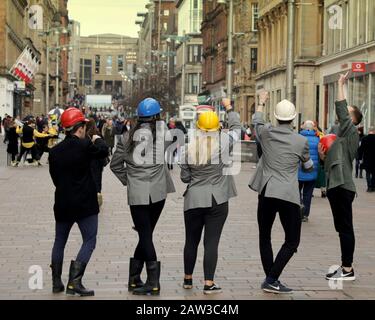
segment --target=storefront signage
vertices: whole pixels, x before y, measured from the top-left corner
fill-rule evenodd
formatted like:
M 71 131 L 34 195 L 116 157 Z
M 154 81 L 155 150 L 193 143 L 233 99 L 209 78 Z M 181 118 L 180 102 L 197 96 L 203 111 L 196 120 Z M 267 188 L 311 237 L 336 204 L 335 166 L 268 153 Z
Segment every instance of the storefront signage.
M 352 72 L 365 72 L 366 70 L 366 63 L 358 62 L 354 62 L 356 63 L 352 63 Z

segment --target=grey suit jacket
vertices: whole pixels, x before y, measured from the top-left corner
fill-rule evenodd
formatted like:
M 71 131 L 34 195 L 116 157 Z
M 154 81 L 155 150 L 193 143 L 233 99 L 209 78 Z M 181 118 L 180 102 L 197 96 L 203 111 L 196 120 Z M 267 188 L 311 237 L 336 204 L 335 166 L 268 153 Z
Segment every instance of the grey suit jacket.
M 306 138 L 294 132 L 290 126 L 285 124 L 274 127 L 270 123 L 265 124 L 262 112 L 256 112 L 254 119 L 254 123 L 257 137 L 262 147 L 263 154 L 259 161 L 256 171 L 249 183 L 249 187 L 261 194 L 266 185 L 265 197 L 276 198 L 300 205 L 300 200 L 298 178 L 298 169 L 301 162 L 307 171 L 313 169 L 313 164 L 310 158 L 308 142 Z
M 112 171 L 123 184 L 125 186 L 127 186 L 128 198 L 128 205 L 148 205 L 150 202 L 150 198 L 152 203 L 158 202 L 166 199 L 168 193 L 176 192 L 175 191 L 174 185 L 164 160 L 164 151 L 169 144 L 164 141 L 155 141 L 152 151 L 153 160 L 152 163 L 139 164 L 137 160 L 134 157 L 134 152 L 129 154 L 126 150 L 126 144 L 129 138 L 129 132 L 127 132 L 121 137 L 111 161 L 110 167 Z M 156 161 L 155 156 L 157 148 L 162 151 L 162 161 Z
M 203 208 L 212 207 L 212 199 L 214 198 L 217 204 L 221 204 L 226 202 L 231 198 L 236 196 L 237 192 L 233 176 L 229 175 L 224 175 L 223 172 L 227 165 L 222 162 L 219 155 L 213 156 L 211 162 L 214 164 L 196 165 L 187 163 L 179 166 L 181 167 L 181 180 L 185 183 L 189 183 L 184 194 L 184 211 L 197 208 Z M 233 145 L 240 139 L 240 130 L 241 130 L 239 113 L 232 111 L 228 113 L 228 120 L 230 131 L 227 138 L 228 143 L 220 147 L 222 148 L 229 148 L 229 153 L 233 149 Z M 227 152 L 228 150 L 224 149 L 223 152 Z

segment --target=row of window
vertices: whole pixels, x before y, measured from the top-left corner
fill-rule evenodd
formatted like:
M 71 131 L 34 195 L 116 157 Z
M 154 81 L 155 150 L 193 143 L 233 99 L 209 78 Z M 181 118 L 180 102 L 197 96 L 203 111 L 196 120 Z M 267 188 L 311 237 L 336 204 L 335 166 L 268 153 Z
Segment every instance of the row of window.
M 339 1 L 334 5 L 327 8 L 328 9 L 325 14 L 325 23 L 326 37 L 325 44 L 326 54 L 330 54 L 338 52 L 375 40 L 375 23 L 374 19 L 375 13 L 375 0 L 342 0 L 344 1 Z

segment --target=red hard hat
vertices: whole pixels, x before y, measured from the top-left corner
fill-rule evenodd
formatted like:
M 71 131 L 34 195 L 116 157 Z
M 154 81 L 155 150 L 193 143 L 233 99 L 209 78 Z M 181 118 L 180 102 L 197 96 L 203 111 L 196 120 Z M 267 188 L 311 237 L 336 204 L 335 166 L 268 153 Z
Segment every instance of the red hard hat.
M 61 123 L 64 129 L 70 128 L 77 124 L 81 122 L 86 122 L 88 121 L 85 117 L 83 113 L 78 109 L 73 107 L 70 107 L 62 113 L 61 118 Z
M 320 139 L 320 143 L 325 153 L 327 153 L 330 149 L 332 145 L 335 141 L 337 138 L 338 137 L 334 134 L 328 134 Z

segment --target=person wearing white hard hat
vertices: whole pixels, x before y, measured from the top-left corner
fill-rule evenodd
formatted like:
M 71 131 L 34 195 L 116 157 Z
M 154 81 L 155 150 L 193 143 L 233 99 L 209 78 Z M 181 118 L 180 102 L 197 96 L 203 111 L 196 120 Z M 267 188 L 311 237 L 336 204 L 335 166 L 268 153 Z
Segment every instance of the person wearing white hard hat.
M 256 171 L 249 184 L 250 188 L 259 193 L 258 213 L 259 237 L 259 242 L 261 259 L 266 278 L 261 286 L 264 291 L 274 293 L 292 293 L 293 291 L 280 282 L 279 278 L 284 268 L 297 250 L 300 240 L 301 227 L 300 204 L 299 185 L 297 180 L 299 168 L 302 162 L 302 169 L 310 172 L 313 168 L 313 163 L 310 158 L 309 145 L 307 139 L 293 131 L 292 123 L 296 116 L 296 109 L 293 103 L 287 100 L 281 101 L 275 108 L 274 115 L 278 122 L 277 127 L 265 122 L 263 109 L 268 97 L 268 92 L 262 92 L 259 97 L 259 105 L 253 119 L 257 137 L 262 148 L 263 154 L 259 161 Z M 279 213 L 280 220 L 285 233 L 285 241 L 275 259 L 273 255 L 271 240 L 272 227 L 276 217 L 276 213 Z

